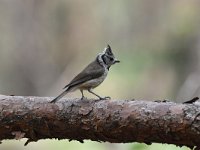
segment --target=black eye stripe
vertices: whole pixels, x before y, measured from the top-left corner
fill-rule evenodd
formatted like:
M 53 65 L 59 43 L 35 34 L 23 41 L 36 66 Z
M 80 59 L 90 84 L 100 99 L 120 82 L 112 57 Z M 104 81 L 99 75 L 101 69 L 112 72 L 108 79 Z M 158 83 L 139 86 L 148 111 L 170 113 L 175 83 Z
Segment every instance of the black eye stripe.
M 106 55 L 105 54 L 101 56 L 104 63 L 105 64 L 107 64 L 105 59 Z
M 114 61 L 114 57 L 113 59 L 114 56 L 113 55 L 103 54 L 101 57 L 102 60 L 104 64 L 108 65 L 110 63 Z

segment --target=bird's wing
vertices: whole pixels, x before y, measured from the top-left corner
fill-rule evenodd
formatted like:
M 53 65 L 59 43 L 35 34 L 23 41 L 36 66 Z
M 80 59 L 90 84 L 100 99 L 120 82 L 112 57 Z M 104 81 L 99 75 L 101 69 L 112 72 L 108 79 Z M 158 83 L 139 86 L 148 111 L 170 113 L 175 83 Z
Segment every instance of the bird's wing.
M 89 80 L 90 80 L 100 77 L 104 74 L 105 71 L 103 67 L 101 66 L 96 62 L 93 62 L 90 64 L 80 73 L 68 84 L 62 89 L 64 89 L 68 87 L 72 87 L 77 85 L 80 84 L 81 84 Z

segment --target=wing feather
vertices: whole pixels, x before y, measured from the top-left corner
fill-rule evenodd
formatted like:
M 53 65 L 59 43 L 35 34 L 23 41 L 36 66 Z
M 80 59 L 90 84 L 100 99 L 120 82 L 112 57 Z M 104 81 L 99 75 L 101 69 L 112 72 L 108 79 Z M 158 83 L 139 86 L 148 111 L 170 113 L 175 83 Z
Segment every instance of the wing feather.
M 69 88 L 73 87 L 74 86 L 78 85 L 90 80 L 100 77 L 103 75 L 105 70 L 104 69 L 98 62 L 94 61 L 91 63 L 81 72 L 68 84 L 62 89 L 64 89 L 68 87 Z

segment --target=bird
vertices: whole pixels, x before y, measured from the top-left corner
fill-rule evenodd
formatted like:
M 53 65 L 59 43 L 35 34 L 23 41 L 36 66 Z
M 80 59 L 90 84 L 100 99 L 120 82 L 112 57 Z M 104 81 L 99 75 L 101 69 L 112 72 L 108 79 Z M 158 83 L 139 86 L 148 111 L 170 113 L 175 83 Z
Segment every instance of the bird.
M 82 96 L 81 99 L 82 101 L 85 97 L 83 91 L 86 90 L 97 97 L 101 100 L 106 99 L 110 99 L 110 97 L 102 97 L 92 91 L 92 89 L 96 88 L 98 86 L 104 81 L 107 76 L 109 70 L 111 66 L 115 64 L 120 62 L 120 61 L 116 59 L 114 55 L 110 46 L 108 44 L 104 49 L 102 53 L 99 53 L 94 61 L 93 61 L 81 71 L 78 75 L 73 78 L 71 82 L 70 82 L 63 88 L 64 90 L 63 92 L 51 101 L 49 102 L 51 103 L 55 103 L 68 93 L 76 90 L 80 90 Z

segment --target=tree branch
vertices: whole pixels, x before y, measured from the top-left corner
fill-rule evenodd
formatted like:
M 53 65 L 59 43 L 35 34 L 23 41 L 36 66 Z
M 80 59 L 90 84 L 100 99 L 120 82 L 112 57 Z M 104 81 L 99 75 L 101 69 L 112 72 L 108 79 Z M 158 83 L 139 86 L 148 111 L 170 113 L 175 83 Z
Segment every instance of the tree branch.
M 88 139 L 95 141 L 105 141 L 113 143 L 142 142 L 149 144 L 153 142 L 175 144 L 180 146 L 185 145 L 191 147 L 200 145 L 200 106 L 198 103 L 188 104 L 179 104 L 171 102 L 160 102 L 121 100 L 81 100 L 77 99 L 71 100 L 64 99 L 59 102 L 54 104 L 48 102 L 53 98 L 43 97 L 7 96 L 0 95 L 0 108 L 1 112 L 0 117 L 0 140 L 9 139 L 29 138 L 27 142 L 50 138 L 66 139 L 82 141 Z

